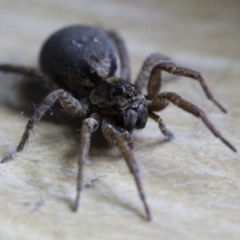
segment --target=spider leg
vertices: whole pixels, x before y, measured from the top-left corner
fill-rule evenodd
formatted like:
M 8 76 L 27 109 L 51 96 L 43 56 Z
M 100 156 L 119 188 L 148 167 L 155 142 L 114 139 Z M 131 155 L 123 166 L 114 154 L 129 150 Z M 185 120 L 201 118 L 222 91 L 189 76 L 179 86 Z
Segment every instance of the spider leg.
M 105 126 L 101 128 L 104 136 L 109 142 L 113 142 L 113 137 L 109 130 L 111 127 L 111 132 L 120 134 L 128 144 L 128 147 L 129 145 L 130 149 L 134 149 L 133 148 L 134 143 L 133 145 L 132 137 L 131 133 L 124 129 L 120 127 L 116 127 L 113 120 L 107 119 L 107 122 L 104 118 L 102 126 Z
M 148 116 L 154 120 L 154 121 L 158 123 L 159 128 L 163 134 L 164 135 L 167 137 L 169 138 L 167 139 L 173 140 L 174 138 L 173 132 L 172 134 L 168 129 L 167 129 L 163 120 L 160 116 L 152 112 L 149 112 Z
M 212 101 L 222 112 L 227 113 L 227 111 L 214 97 L 206 83 L 204 79 L 199 72 L 186 68 L 176 66 L 176 64 L 169 59 L 158 54 L 153 54 L 149 56 L 149 57 L 145 62 L 138 78 L 137 79 L 136 84 L 141 86 L 142 83 L 147 81 L 146 75 L 147 76 L 149 76 L 149 82 L 147 87 L 148 91 L 148 95 L 147 97 L 148 99 L 152 99 L 159 92 L 161 85 L 161 79 L 159 76 L 162 70 L 172 74 L 179 76 L 182 76 L 197 80 L 200 84 L 204 92 L 208 99 Z M 153 67 L 153 63 L 155 64 Z M 147 74 L 144 73 L 146 72 Z
M 120 78 L 127 81 L 130 81 L 130 61 L 128 53 L 124 40 L 120 37 L 118 33 L 114 31 L 108 31 L 107 33 L 111 39 L 112 39 L 116 46 L 120 57 Z
M 157 53 L 153 53 L 145 60 L 139 73 L 135 82 L 135 86 L 141 91 L 143 91 L 143 89 L 147 88 L 148 95 L 148 99 L 152 99 L 155 95 L 159 93 L 161 86 L 162 79 L 161 78 L 161 72 L 156 73 L 158 74 L 153 74 L 151 73 L 153 68 L 158 64 L 163 63 L 167 63 L 171 61 L 169 58 L 163 55 Z
M 103 119 L 102 124 L 102 131 L 105 138 L 110 141 L 115 143 L 118 147 L 124 158 L 128 166 L 130 171 L 133 175 L 141 200 L 144 206 L 145 211 L 147 220 L 151 221 L 151 214 L 148 206 L 143 188 L 141 181 L 140 175 L 137 163 L 132 153 L 128 143 L 125 138 L 120 132 L 115 129 L 113 125 L 112 125 L 105 119 Z
M 83 166 L 88 156 L 89 149 L 90 145 L 91 135 L 98 127 L 100 123 L 100 116 L 99 116 L 96 114 L 92 114 L 90 118 L 85 119 L 82 126 L 80 141 L 80 148 L 78 162 L 78 168 L 77 187 L 77 193 L 75 201 L 73 210 L 76 211 L 77 211 L 79 204 L 80 196 L 82 188 L 82 182 L 83 174 L 82 172 Z
M 165 92 L 156 96 L 149 104 L 149 106 L 152 111 L 156 111 L 157 108 L 158 110 L 158 104 L 160 104 L 166 102 L 171 102 L 175 105 L 187 112 L 188 112 L 201 119 L 203 122 L 205 124 L 215 137 L 219 138 L 225 145 L 229 147 L 232 151 L 237 152 L 237 150 L 228 140 L 224 138 L 221 134 L 210 121 L 207 117 L 205 113 L 201 109 L 189 102 L 183 99 L 178 95 L 175 93 L 169 92 Z
M 39 70 L 34 68 L 30 68 L 26 67 L 13 65 L 7 64 L 1 64 L 0 67 L 0 71 L 8 73 L 13 73 L 18 74 L 31 78 L 35 79 L 41 86 L 49 90 L 53 90 L 55 86 L 54 87 L 53 83 L 49 77 Z
M 23 135 L 19 144 L 14 152 L 3 158 L 1 162 L 3 163 L 8 161 L 12 159 L 15 155 L 17 153 L 23 150 L 24 147 L 29 138 L 31 131 L 33 131 L 33 128 L 36 123 L 38 123 L 47 110 L 58 100 L 59 100 L 61 105 L 65 110 L 65 111 L 74 116 L 77 116 L 82 117 L 86 115 L 86 111 L 83 106 L 80 102 L 65 91 L 61 89 L 54 91 L 47 96 L 37 108 L 34 114 L 29 120 L 27 124 Z

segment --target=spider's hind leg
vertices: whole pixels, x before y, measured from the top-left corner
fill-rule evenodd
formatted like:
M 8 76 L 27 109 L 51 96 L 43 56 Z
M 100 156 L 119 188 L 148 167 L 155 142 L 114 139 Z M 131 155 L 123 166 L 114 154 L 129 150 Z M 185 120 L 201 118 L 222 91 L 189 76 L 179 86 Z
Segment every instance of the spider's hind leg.
M 120 61 L 120 78 L 127 81 L 130 81 L 130 61 L 127 49 L 124 41 L 118 33 L 114 31 L 107 31 L 108 36 L 110 37 L 116 46 L 119 55 Z
M 36 80 L 41 86 L 49 90 L 53 90 L 55 88 L 54 84 L 48 76 L 41 71 L 37 69 L 14 65 L 8 64 L 0 64 L 0 72 L 10 73 L 17 74 Z

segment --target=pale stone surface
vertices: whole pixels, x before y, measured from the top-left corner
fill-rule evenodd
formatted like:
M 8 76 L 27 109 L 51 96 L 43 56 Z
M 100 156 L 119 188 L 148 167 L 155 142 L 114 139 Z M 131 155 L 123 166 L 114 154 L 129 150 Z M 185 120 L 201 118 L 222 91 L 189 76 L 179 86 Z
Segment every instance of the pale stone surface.
M 79 131 L 64 124 L 57 124 L 50 119 L 41 122 L 35 129 L 35 135 L 31 137 L 28 146 L 14 161 L 0 165 L 0 240 L 15 239 L 175 239 L 240 239 L 240 170 L 239 153 L 233 153 L 220 142 L 214 138 L 200 121 L 173 106 L 161 113 L 167 125 L 176 135 L 174 142 L 166 142 L 154 122 L 150 121 L 145 129 L 135 134 L 135 156 L 138 161 L 148 202 L 154 219 L 150 224 L 142 219 L 143 211 L 132 177 L 116 148 L 103 145 L 101 139 L 96 139 L 90 152 L 89 161 L 84 170 L 85 188 L 82 194 L 81 207 L 78 213 L 72 213 L 71 206 L 75 196 L 77 167 L 76 163 Z M 239 1 L 202 1 L 198 3 L 188 0 L 159 1 L 155 0 L 144 1 L 130 0 L 112 1 L 108 0 L 92 1 L 20 0 L 22 1 L 0 0 L 0 62 L 8 62 L 30 66 L 36 66 L 39 49 L 46 36 L 61 27 L 74 23 L 94 24 L 118 30 L 125 39 L 131 55 L 133 81 L 143 61 L 151 52 L 158 51 L 176 59 L 177 63 L 201 71 L 217 99 L 230 111 L 227 115 L 222 114 L 212 103 L 207 100 L 196 82 L 180 78 L 171 81 L 163 86 L 164 91 L 174 91 L 203 108 L 220 131 L 239 149 L 239 121 L 240 113 L 239 108 L 240 50 L 239 46 L 240 32 Z M 34 112 L 33 102 L 28 102 L 23 96 L 22 87 L 23 81 L 17 77 L 0 74 L 0 156 L 2 157 L 17 145 L 28 118 L 27 112 Z M 37 105 L 42 98 L 32 96 Z M 65 118 L 62 113 L 57 117 L 64 122 Z

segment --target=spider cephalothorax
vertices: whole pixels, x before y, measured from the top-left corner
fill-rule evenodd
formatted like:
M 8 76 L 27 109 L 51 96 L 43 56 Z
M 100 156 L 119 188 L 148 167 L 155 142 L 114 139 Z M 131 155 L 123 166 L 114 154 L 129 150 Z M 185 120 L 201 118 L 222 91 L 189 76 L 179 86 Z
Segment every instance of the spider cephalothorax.
M 40 70 L 6 64 L 0 65 L 0 71 L 21 74 L 34 79 L 52 91 L 42 102 L 29 120 L 21 140 L 15 151 L 2 159 L 2 163 L 8 161 L 14 157 L 16 153 L 22 151 L 35 125 L 53 104 L 58 100 L 67 113 L 84 119 L 82 127 L 78 163 L 77 194 L 73 210 L 77 211 L 82 185 L 82 171 L 84 163 L 87 157 L 92 133 L 101 127 L 102 133 L 107 140 L 116 144 L 121 152 L 135 180 L 146 214 L 147 219 L 151 220 L 151 216 L 142 185 L 137 164 L 132 153 L 132 133 L 134 129 L 144 128 L 149 117 L 156 121 L 161 132 L 169 139 L 173 139 L 173 135 L 166 127 L 161 117 L 155 113 L 160 111 L 172 103 L 180 108 L 201 119 L 208 129 L 227 146 L 236 153 L 236 148 L 220 134 L 201 109 L 172 92 L 161 93 L 161 70 L 180 76 L 184 76 L 197 80 L 202 87 L 206 95 L 222 112 L 226 112 L 223 106 L 214 98 L 202 76 L 196 71 L 177 66 L 172 60 L 158 53 L 151 54 L 145 61 L 134 85 L 130 83 L 130 70 L 128 54 L 124 43 L 120 36 L 114 31 L 105 31 L 92 27 L 77 25 L 65 28 L 53 34 L 44 44 L 40 54 Z M 145 97 L 141 92 L 147 87 L 147 94 Z
M 91 92 L 89 97 L 91 102 L 94 106 L 94 110 L 102 116 L 108 116 L 115 119 L 116 124 L 125 129 L 131 132 L 136 128 L 137 129 L 143 128 L 146 124 L 148 117 L 147 105 L 145 98 L 139 90 L 137 90 L 135 86 L 127 81 L 114 77 L 112 77 L 107 79 L 100 84 L 95 87 Z

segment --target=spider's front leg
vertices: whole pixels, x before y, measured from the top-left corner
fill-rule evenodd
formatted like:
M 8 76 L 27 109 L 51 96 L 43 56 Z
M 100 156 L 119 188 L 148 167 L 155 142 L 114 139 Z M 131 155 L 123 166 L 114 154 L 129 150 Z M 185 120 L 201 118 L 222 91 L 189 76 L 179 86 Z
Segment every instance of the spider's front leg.
M 116 129 L 111 123 L 111 122 L 106 119 L 103 119 L 102 124 L 102 131 L 105 138 L 109 141 L 115 143 L 118 147 L 124 158 L 128 166 L 130 171 L 133 175 L 140 197 L 141 200 L 144 206 L 145 211 L 147 220 L 151 221 L 151 214 L 148 206 L 143 188 L 141 181 L 140 175 L 137 163 L 131 151 L 131 148 L 129 147 L 129 143 L 125 136 L 128 134 L 122 135 L 124 134 Z
M 80 144 L 80 148 L 78 162 L 78 168 L 77 187 L 77 193 L 75 201 L 73 210 L 76 211 L 77 211 L 79 204 L 80 196 L 82 188 L 82 180 L 83 176 L 82 172 L 83 166 L 88 156 L 89 149 L 90 145 L 91 135 L 98 127 L 100 123 L 100 116 L 96 114 L 93 114 L 90 116 L 91 117 L 84 120 L 81 131 Z
M 188 112 L 201 119 L 206 126 L 212 133 L 215 137 L 219 138 L 225 145 L 229 147 L 232 151 L 237 152 L 237 150 L 228 140 L 224 138 L 207 117 L 205 113 L 199 108 L 193 104 L 183 99 L 178 95 L 176 93 L 168 92 L 164 92 L 154 97 L 152 101 L 149 104 L 149 109 L 151 109 L 151 111 L 158 111 L 159 107 L 159 105 L 163 104 L 167 102 L 170 102 L 187 112 Z
M 83 117 L 86 115 L 86 111 L 83 106 L 80 102 L 65 91 L 61 89 L 60 89 L 51 93 L 45 98 L 44 99 L 40 105 L 39 105 L 34 114 L 29 120 L 27 124 L 23 135 L 19 144 L 14 152 L 10 154 L 3 158 L 1 162 L 3 163 L 8 161 L 12 159 L 18 152 L 22 151 L 25 145 L 29 138 L 30 134 L 33 129 L 35 124 L 38 123 L 47 110 L 51 108 L 56 101 L 59 100 L 61 105 L 65 110 L 65 111 L 74 116 Z
M 0 70 L 1 72 L 18 74 L 26 77 L 34 79 L 43 87 L 49 90 L 53 90 L 55 87 L 52 80 L 40 70 L 34 68 L 30 68 L 22 66 L 13 65 L 9 64 L 0 64 Z

